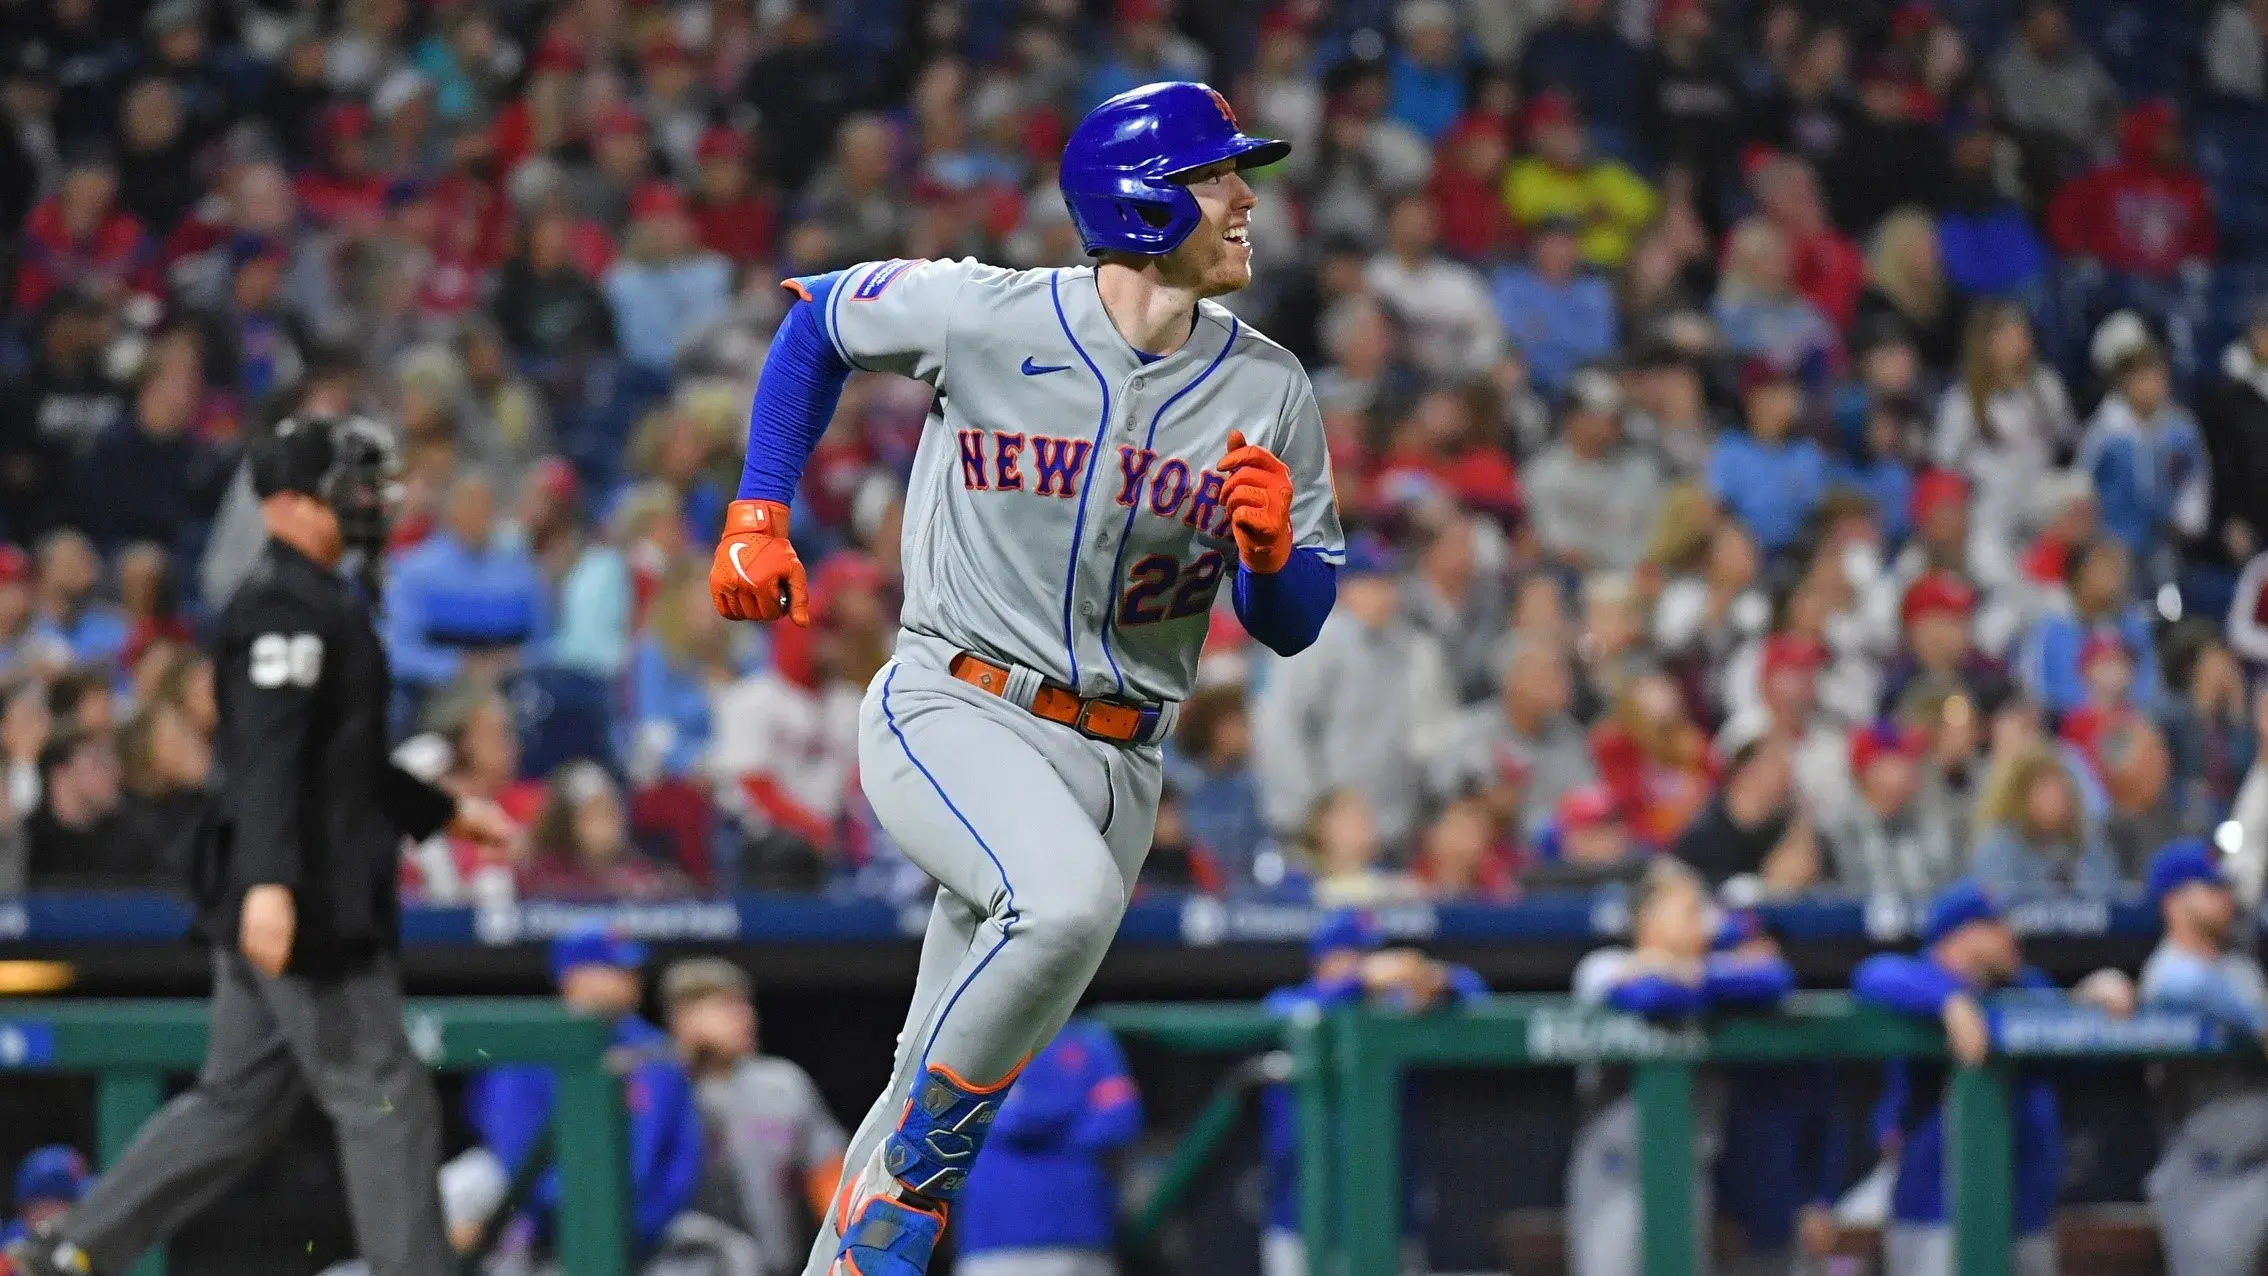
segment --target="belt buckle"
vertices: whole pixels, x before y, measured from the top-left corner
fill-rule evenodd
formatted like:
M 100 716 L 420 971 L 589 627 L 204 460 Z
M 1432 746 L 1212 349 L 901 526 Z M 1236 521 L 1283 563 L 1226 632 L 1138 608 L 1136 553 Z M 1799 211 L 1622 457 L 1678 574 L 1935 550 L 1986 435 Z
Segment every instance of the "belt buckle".
M 1073 729 L 1093 738 L 1112 739 L 1089 726 L 1089 718 L 1096 706 L 1108 703 L 1098 696 L 1093 698 L 1081 698 L 1079 710 L 1072 724 Z

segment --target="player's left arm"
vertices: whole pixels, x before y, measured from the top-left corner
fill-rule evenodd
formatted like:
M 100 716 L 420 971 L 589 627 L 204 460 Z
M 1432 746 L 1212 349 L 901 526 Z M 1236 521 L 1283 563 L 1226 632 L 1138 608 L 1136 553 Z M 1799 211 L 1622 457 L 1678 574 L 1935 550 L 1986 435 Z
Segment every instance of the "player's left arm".
M 1337 511 L 1328 452 L 1320 411 L 1306 379 L 1300 376 L 1270 438 L 1247 439 L 1241 431 L 1231 432 L 1230 449 L 1219 466 L 1229 475 L 1222 499 L 1231 511 L 1231 528 L 1240 557 L 1232 594 L 1236 614 L 1248 632 L 1277 653 L 1290 657 L 1313 643 L 1336 600 L 1336 569 L 1344 560 L 1344 541 Z

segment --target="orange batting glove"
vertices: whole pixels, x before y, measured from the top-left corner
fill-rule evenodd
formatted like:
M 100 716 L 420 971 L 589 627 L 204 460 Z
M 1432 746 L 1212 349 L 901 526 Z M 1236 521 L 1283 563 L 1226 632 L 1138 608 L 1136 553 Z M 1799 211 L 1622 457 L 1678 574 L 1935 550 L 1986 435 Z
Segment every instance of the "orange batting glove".
M 1289 470 L 1280 459 L 1260 446 L 1247 444 L 1242 431 L 1231 430 L 1228 439 L 1229 450 L 1215 468 L 1227 474 L 1222 497 L 1231 514 L 1231 529 L 1243 564 L 1256 573 L 1271 574 L 1281 570 L 1289 560 L 1293 547 L 1291 524 L 1292 480 Z
M 777 502 L 746 499 L 730 503 L 709 580 L 713 601 L 720 615 L 731 620 L 775 621 L 785 615 L 801 627 L 810 624 L 805 569 L 788 538 L 789 508 Z

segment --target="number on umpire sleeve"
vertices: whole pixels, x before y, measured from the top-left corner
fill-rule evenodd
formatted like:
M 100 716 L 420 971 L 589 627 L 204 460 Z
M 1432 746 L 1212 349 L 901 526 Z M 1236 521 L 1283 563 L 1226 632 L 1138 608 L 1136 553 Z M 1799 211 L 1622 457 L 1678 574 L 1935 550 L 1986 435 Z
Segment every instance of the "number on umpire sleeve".
M 252 642 L 249 652 L 249 677 L 255 688 L 272 689 L 288 685 L 311 688 L 319 679 L 322 664 L 323 646 L 321 639 L 312 633 L 293 634 L 270 633 L 260 635 Z

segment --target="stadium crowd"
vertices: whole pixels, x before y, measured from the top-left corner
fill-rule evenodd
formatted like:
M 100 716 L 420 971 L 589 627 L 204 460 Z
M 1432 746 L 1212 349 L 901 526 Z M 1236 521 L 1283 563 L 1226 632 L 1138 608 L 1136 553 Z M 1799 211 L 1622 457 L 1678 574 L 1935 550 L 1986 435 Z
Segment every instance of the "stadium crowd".
M 1278 661 L 1217 608 L 1198 691 L 1180 719 L 1147 885 L 1219 892 L 1309 890 L 1323 904 L 1508 899 L 1525 890 L 1630 879 L 1670 852 L 1740 900 L 1830 889 L 1922 900 L 1969 871 L 2000 892 L 2112 892 L 2173 837 L 2216 829 L 2257 880 L 2268 837 L 2256 675 L 2268 653 L 2268 201 L 2247 147 L 2268 155 L 2267 7 L 2102 0 L 1417 0 L 1176 7 L 1167 0 L 534 3 L 19 0 L 1 12 L 0 211 L 14 246 L 0 388 L 0 888 L 166 884 L 210 766 L 211 670 L 193 642 L 232 584 L 250 501 L 236 462 L 244 440 L 293 412 L 365 412 L 394 426 L 404 447 L 403 509 L 382 574 L 404 761 L 506 805 L 528 836 L 501 861 L 439 839 L 404 856 L 407 885 L 425 900 L 670 898 L 752 887 L 908 898 L 924 885 L 878 829 L 856 785 L 854 707 L 895 636 L 902 482 L 928 403 L 914 382 L 857 376 L 805 479 L 794 526 L 813 575 L 814 627 L 727 625 L 711 609 L 702 574 L 739 466 L 746 404 L 790 276 L 879 257 L 965 255 L 1036 267 L 1080 260 L 1051 170 L 1069 121 L 1109 93 L 1159 77 L 1210 76 L 1254 129 L 1294 139 L 1291 158 L 1257 174 L 1256 285 L 1230 303 L 1311 368 L 1352 541 L 1336 614 L 1310 651 Z

